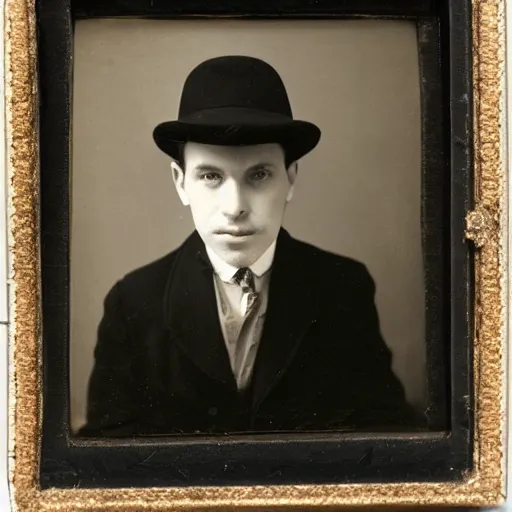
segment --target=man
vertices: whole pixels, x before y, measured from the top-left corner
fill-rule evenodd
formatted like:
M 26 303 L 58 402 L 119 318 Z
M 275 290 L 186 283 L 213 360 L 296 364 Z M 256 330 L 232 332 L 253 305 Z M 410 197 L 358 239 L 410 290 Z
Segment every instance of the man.
M 82 435 L 111 436 L 262 431 L 375 430 L 409 430 L 419 426 L 417 415 L 406 402 L 402 386 L 391 370 L 391 355 L 380 334 L 372 279 L 363 264 L 295 240 L 281 226 L 287 203 L 292 199 L 298 171 L 297 161 L 317 145 L 321 131 L 312 123 L 294 120 L 285 88 L 277 72 L 262 60 L 241 56 L 228 56 L 204 61 L 189 74 L 183 89 L 178 120 L 159 124 L 153 132 L 157 146 L 172 158 L 172 174 L 179 198 L 190 210 L 197 230 L 178 248 L 162 258 L 127 275 L 113 286 L 106 298 L 95 351 L 95 364 L 89 385 L 88 420 Z

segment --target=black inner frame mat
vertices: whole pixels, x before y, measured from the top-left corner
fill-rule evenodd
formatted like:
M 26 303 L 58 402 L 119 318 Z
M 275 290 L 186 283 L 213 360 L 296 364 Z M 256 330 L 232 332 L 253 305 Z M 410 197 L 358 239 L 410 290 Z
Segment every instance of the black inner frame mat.
M 257 485 L 431 481 L 459 481 L 471 467 L 473 446 L 471 320 L 472 308 L 472 248 L 464 242 L 464 216 L 471 207 L 472 189 L 471 35 L 471 6 L 469 0 L 430 1 L 426 0 L 263 0 L 210 2 L 206 0 L 36 0 L 40 105 L 41 233 L 43 337 L 43 419 L 40 479 L 41 487 L 73 487 Z M 410 434 L 365 434 L 343 433 L 242 435 L 94 440 L 81 440 L 71 435 L 69 413 L 69 283 L 71 120 L 73 33 L 75 20 L 111 17 L 140 17 L 160 19 L 213 18 L 217 16 L 238 18 L 341 19 L 376 18 L 412 20 L 417 26 L 420 57 L 422 125 L 422 224 L 425 271 L 429 432 Z

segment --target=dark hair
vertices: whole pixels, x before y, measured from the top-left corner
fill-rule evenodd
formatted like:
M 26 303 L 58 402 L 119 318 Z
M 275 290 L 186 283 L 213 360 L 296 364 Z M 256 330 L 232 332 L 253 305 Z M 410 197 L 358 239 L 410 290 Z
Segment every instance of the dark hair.
M 184 163 L 184 151 L 185 143 L 178 143 L 177 146 L 178 157 L 175 160 L 178 165 L 184 170 L 185 170 Z
M 183 169 L 184 172 L 185 168 L 185 160 L 184 156 L 185 144 L 184 142 L 177 144 L 178 156 L 176 160 L 177 164 Z M 285 152 L 285 168 L 288 169 L 288 168 L 293 162 L 293 160 L 289 160 L 289 159 Z

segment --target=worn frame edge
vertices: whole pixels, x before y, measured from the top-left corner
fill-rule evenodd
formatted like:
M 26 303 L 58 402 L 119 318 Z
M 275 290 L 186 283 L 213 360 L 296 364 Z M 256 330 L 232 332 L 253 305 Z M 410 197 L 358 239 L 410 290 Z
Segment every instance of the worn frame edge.
M 5 88 L 7 144 L 9 271 L 9 475 L 13 510 L 23 511 L 134 511 L 228 509 L 267 509 L 303 507 L 314 508 L 338 506 L 383 505 L 452 505 L 485 506 L 502 504 L 505 498 L 504 445 L 504 361 L 506 314 L 506 212 L 505 144 L 503 111 L 505 54 L 505 0 L 472 0 L 473 31 L 474 191 L 475 209 L 468 214 L 466 237 L 474 242 L 477 249 L 475 256 L 474 376 L 475 420 L 473 470 L 462 483 L 418 483 L 159 488 L 99 489 L 39 489 L 39 474 L 42 389 L 39 239 L 39 204 L 37 54 L 35 0 L 7 0 L 5 7 Z

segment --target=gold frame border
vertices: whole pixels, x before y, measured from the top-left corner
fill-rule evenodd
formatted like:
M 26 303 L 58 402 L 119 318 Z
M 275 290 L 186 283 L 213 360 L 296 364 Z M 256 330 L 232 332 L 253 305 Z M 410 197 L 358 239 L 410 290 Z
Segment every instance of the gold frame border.
M 8 197 L 8 217 L 10 249 L 10 308 L 9 353 L 10 357 L 9 394 L 10 444 L 9 469 L 13 509 L 25 512 L 58 511 L 136 511 L 236 509 L 255 510 L 302 507 L 306 509 L 339 506 L 421 505 L 484 506 L 500 505 L 504 500 L 503 435 L 504 413 L 503 386 L 505 379 L 502 353 L 505 345 L 505 293 L 506 191 L 504 171 L 505 139 L 503 129 L 505 26 L 504 18 L 505 0 L 473 0 L 473 67 L 475 138 L 474 142 L 475 210 L 467 217 L 467 236 L 478 248 L 475 264 L 476 292 L 474 356 L 475 430 L 474 470 L 462 483 L 317 485 L 222 487 L 41 490 L 38 485 L 41 391 L 39 254 L 38 207 L 37 66 L 34 0 L 7 0 L 5 10 L 5 52 Z

